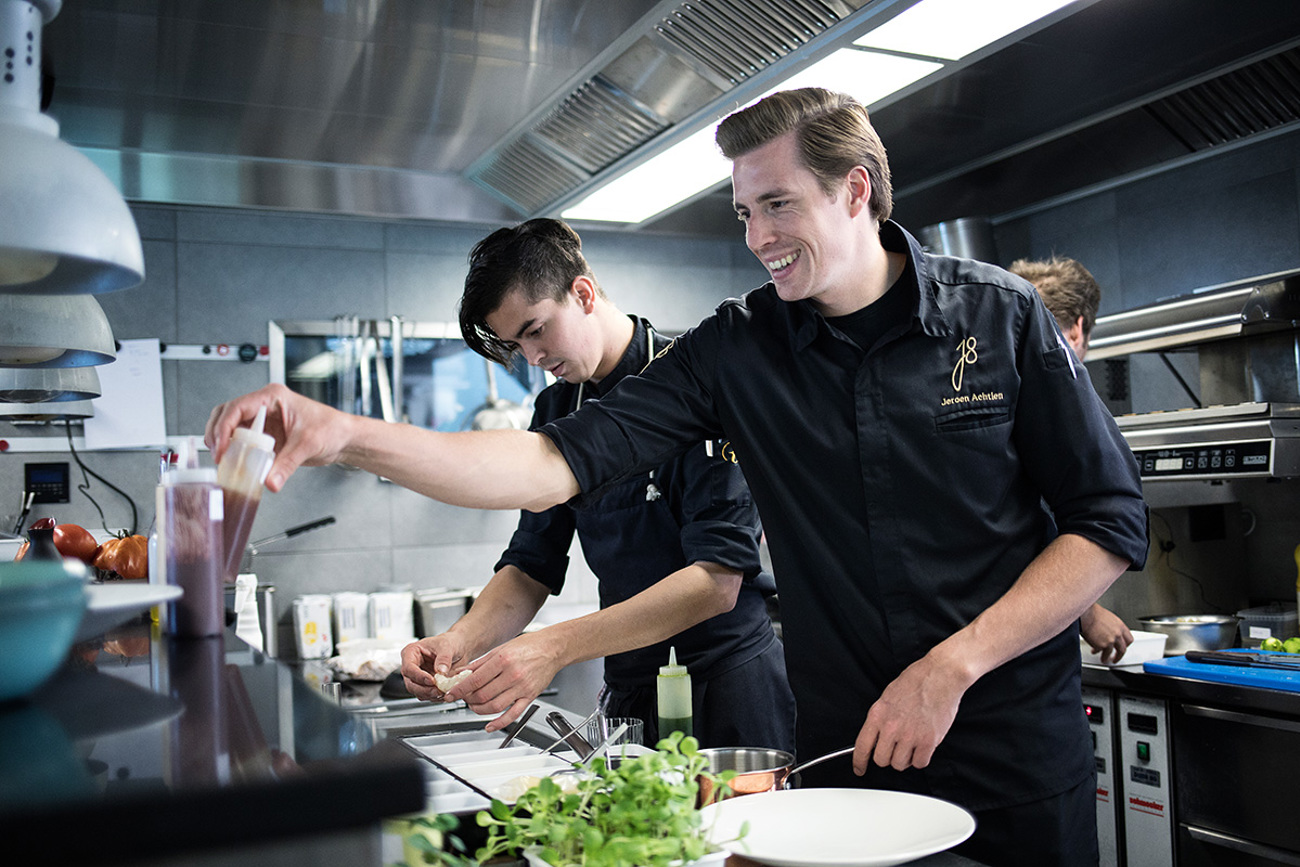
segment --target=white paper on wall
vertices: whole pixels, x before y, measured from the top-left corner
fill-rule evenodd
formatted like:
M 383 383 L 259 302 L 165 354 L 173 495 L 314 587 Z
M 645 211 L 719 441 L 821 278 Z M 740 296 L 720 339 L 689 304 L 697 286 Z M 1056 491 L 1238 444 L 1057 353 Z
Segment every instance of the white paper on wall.
M 111 449 L 155 446 L 160 448 L 166 446 L 166 429 L 161 369 L 160 342 L 155 338 L 122 341 L 115 360 L 96 369 L 101 384 L 102 396 L 93 400 L 94 416 L 85 420 L 84 432 L 87 449 Z

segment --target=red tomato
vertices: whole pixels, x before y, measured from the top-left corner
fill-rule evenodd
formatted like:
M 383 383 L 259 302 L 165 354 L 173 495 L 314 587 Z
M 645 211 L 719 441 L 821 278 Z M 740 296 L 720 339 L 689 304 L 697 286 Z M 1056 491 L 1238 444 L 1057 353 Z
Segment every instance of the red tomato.
M 55 545 L 63 556 L 76 558 L 89 565 L 93 564 L 99 546 L 91 533 L 79 525 L 69 524 L 60 524 L 55 527 L 53 535 Z
M 143 535 L 132 535 L 121 538 L 111 539 L 100 546 L 93 564 L 98 569 L 115 572 L 123 579 L 140 579 L 148 577 L 148 541 Z

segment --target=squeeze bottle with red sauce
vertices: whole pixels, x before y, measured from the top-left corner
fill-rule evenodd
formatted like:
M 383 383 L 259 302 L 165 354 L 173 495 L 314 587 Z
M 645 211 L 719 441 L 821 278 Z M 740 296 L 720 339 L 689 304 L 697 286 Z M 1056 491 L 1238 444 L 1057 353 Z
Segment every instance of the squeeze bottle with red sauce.
M 222 586 L 222 551 L 223 500 L 215 469 L 199 467 L 196 443 L 189 442 L 182 468 L 166 472 L 162 486 L 159 522 L 166 582 L 182 587 L 183 595 L 168 606 L 168 628 L 174 635 L 194 638 L 220 635 L 225 627 L 224 592 Z
M 238 428 L 233 433 L 231 441 L 217 468 L 218 481 L 224 495 L 224 562 L 223 577 L 226 582 L 235 582 L 263 490 L 264 482 L 275 457 L 273 437 L 263 432 L 267 407 L 261 406 L 250 428 Z

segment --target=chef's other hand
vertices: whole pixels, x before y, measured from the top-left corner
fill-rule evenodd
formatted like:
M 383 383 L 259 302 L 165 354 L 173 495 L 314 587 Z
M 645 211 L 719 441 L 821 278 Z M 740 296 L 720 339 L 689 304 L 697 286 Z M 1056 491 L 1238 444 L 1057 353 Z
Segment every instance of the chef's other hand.
M 1119 617 L 1099 604 L 1094 604 L 1080 617 L 1080 633 L 1094 653 L 1098 653 L 1103 663 L 1113 664 L 1120 660 L 1134 640 L 1132 633 Z
M 407 645 L 401 652 L 402 665 L 401 670 L 407 691 L 420 700 L 439 702 L 451 700 L 437 685 L 435 675 L 452 676 L 465 668 L 468 658 L 461 641 L 449 632 L 437 636 L 427 637 Z
M 853 761 L 854 772 L 859 775 L 865 774 L 869 762 L 899 770 L 911 767 L 924 768 L 929 764 L 934 751 L 949 731 L 962 696 L 969 685 L 961 672 L 949 670 L 935 660 L 933 655 L 927 655 L 909 666 L 888 686 L 869 710 L 866 720 L 856 740 Z
M 475 660 L 472 666 L 474 673 L 448 692 L 449 697 L 463 700 L 477 714 L 500 714 L 484 728 L 490 732 L 500 730 L 515 721 L 550 683 L 563 664 L 559 657 L 556 643 L 548 633 L 549 627 L 533 633 L 526 633 L 502 644 Z
M 273 383 L 259 390 L 221 404 L 213 409 L 207 422 L 204 439 L 216 462 L 220 461 L 236 428 L 250 426 L 262 405 L 267 408 L 263 432 L 274 438 L 276 457 L 266 479 L 267 489 L 279 492 L 291 474 L 301 465 L 315 466 L 333 463 L 346 442 L 348 415 L 298 394 L 283 385 Z

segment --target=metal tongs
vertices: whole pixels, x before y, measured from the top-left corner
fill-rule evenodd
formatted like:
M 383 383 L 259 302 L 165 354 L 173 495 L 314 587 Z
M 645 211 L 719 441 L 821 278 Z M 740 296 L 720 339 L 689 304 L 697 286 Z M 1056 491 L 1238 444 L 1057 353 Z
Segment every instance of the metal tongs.
M 586 725 L 586 721 L 579 723 L 579 728 L 570 725 L 566 717 L 560 711 L 553 711 L 547 715 L 546 721 L 568 744 L 583 761 L 593 753 L 593 747 L 579 731 L 580 727 Z M 595 715 L 594 713 L 588 720 L 592 719 Z
M 594 751 L 578 731 L 600 713 L 599 706 L 575 726 L 568 726 L 567 719 L 557 712 L 548 715 L 547 721 L 562 734 L 560 738 L 541 751 L 540 755 L 545 755 L 556 749 L 562 744 L 569 744 L 578 754 L 580 759 L 584 760 Z M 558 716 L 567 730 L 562 730 L 553 718 Z M 585 751 L 574 744 L 574 738 L 586 747 Z
M 556 779 L 583 779 L 589 775 L 592 762 L 603 755 L 607 747 L 627 730 L 628 726 L 627 722 L 622 722 L 594 747 L 588 757 L 576 763 L 571 767 L 561 769 L 551 772 L 550 777 Z
M 611 731 L 593 748 L 589 756 L 582 763 L 584 766 L 589 765 L 591 761 L 603 755 L 607 747 L 621 736 L 628 728 L 627 722 L 621 722 Z
M 523 729 L 532 716 L 538 710 L 538 705 L 533 702 L 513 724 L 504 740 L 498 745 L 498 749 L 503 749 L 508 746 Z

